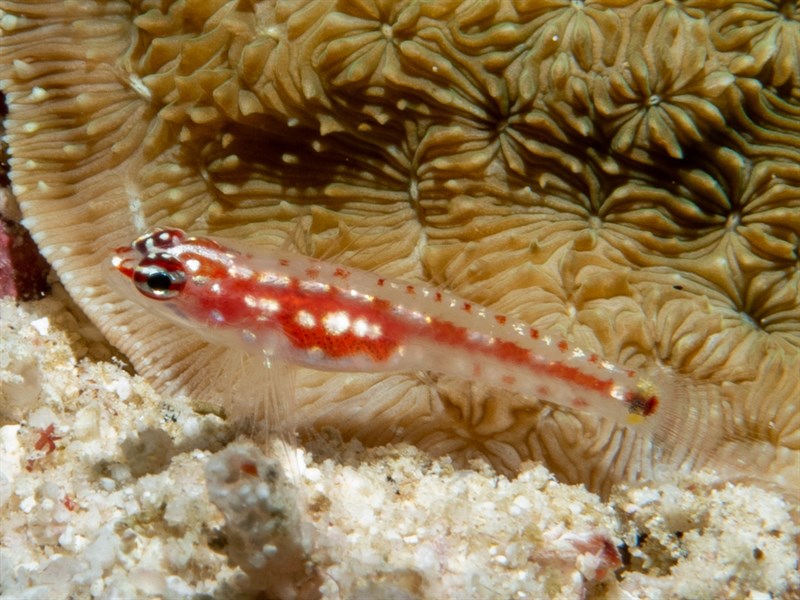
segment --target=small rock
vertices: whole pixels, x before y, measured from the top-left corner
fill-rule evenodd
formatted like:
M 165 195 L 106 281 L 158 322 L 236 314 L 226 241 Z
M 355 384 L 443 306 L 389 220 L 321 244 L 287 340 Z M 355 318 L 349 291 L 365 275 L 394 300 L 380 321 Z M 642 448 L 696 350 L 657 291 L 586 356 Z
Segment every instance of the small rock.
M 36 245 L 28 232 L 22 226 L 7 220 L 0 218 L 0 297 L 10 296 L 22 300 L 30 300 L 40 298 L 46 295 L 49 290 L 47 279 L 50 267 L 39 253 Z

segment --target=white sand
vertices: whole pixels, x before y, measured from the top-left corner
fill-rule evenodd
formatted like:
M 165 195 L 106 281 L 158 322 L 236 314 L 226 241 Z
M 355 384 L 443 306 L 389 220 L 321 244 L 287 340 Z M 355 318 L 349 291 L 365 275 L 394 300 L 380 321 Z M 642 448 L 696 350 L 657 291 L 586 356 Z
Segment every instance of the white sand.
M 606 503 L 581 487 L 559 484 L 541 465 L 531 465 L 513 482 L 494 474 L 487 466 L 476 464 L 472 470 L 455 470 L 446 459 L 431 459 L 410 446 L 365 450 L 357 444 L 343 445 L 329 432 L 311 450 L 273 450 L 297 487 L 250 442 L 233 443 L 231 428 L 215 414 L 197 415 L 180 399 L 159 397 L 143 379 L 128 372 L 98 334 L 57 289 L 55 297 L 18 306 L 8 298 L 0 303 L 0 590 L 2 598 L 192 598 L 243 598 L 264 590 L 277 597 L 352 598 L 624 598 L 787 598 L 799 596 L 798 529 L 786 500 L 772 491 L 720 481 L 712 472 L 667 476 L 663 483 L 619 488 Z M 624 541 L 623 566 L 611 571 L 615 551 Z M 42 432 L 52 425 L 52 449 Z

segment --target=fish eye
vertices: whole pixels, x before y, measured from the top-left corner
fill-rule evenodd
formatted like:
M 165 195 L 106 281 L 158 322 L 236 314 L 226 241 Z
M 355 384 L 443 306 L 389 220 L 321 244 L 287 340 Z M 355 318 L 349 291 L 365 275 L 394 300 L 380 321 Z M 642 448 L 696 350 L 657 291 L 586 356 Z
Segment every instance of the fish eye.
M 141 261 L 134 270 L 133 281 L 136 288 L 144 295 L 152 299 L 163 300 L 176 297 L 185 286 L 186 280 L 185 272 L 182 263 L 174 257 L 165 253 L 155 253 L 147 256 Z

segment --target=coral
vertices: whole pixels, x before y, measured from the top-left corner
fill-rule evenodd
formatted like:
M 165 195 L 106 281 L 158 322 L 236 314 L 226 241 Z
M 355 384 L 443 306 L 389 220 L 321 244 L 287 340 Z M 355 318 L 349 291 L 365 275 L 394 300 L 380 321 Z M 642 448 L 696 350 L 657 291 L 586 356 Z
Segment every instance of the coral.
M 595 96 L 596 109 L 608 122 L 612 137 L 611 147 L 615 152 L 627 153 L 635 146 L 666 152 L 671 158 L 684 158 L 684 146 L 692 147 L 706 138 L 709 131 L 721 131 L 726 125 L 724 116 L 714 102 L 735 79 L 731 74 L 723 70 L 714 70 L 706 46 L 708 32 L 702 20 L 689 26 L 662 31 L 655 26 L 648 31 L 648 39 L 642 40 L 643 46 L 634 46 L 629 55 L 627 67 L 621 72 L 611 70 L 599 78 Z M 656 160 L 657 154 L 649 160 Z
M 758 0 L 760 1 L 735 3 L 730 9 L 722 12 L 711 22 L 715 33 L 714 42 L 723 51 L 739 50 L 744 52 L 732 61 L 731 68 L 737 74 L 757 77 L 769 85 L 796 90 L 800 85 L 800 9 L 796 3 L 788 0 Z M 791 93 L 796 96 L 796 91 Z
M 664 447 L 581 413 L 570 413 L 461 382 L 415 374 L 334 374 L 300 370 L 296 375 L 296 425 L 309 438 L 327 425 L 371 445 L 403 441 L 464 464 L 479 455 L 511 475 L 530 459 L 544 460 L 560 477 L 607 493 L 616 481 L 652 476 L 657 462 L 690 466 L 710 460 L 708 440 L 731 442 L 756 465 L 762 455 L 800 451 L 798 314 L 800 111 L 797 59 L 798 15 L 793 2 L 705 0 L 588 2 L 507 0 L 422 2 L 281 0 L 241 2 L 214 0 L 76 2 L 0 0 L 0 81 L 8 102 L 7 133 L 13 188 L 33 237 L 75 300 L 157 388 L 189 396 L 203 406 L 232 359 L 225 352 L 130 305 L 109 291 L 98 267 L 109 251 L 155 225 L 169 225 L 323 257 L 393 276 L 427 280 L 566 338 L 618 364 L 663 372 L 681 382 L 674 402 L 685 402 L 687 440 Z

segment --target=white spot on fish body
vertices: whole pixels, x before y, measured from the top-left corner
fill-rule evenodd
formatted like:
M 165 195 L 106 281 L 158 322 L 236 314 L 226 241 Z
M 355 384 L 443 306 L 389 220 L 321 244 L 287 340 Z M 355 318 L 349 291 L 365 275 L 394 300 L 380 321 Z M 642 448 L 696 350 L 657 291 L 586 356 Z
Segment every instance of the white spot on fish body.
M 275 273 L 267 272 L 260 272 L 257 277 L 257 283 L 279 287 L 288 287 L 290 283 L 290 278 L 284 275 L 279 275 Z
M 300 289 L 304 291 L 319 293 L 325 293 L 330 290 L 330 286 L 324 283 L 315 281 L 304 280 L 299 283 Z
M 393 313 L 399 316 L 405 317 L 413 321 L 430 323 L 432 321 L 431 317 L 425 315 L 421 312 L 413 310 L 411 310 L 407 307 L 402 305 L 397 305 L 393 307 Z
M 253 271 L 249 269 L 240 267 L 234 265 L 228 268 L 228 274 L 237 279 L 242 279 L 246 280 L 253 277 Z
M 495 344 L 496 340 L 494 337 L 477 331 L 468 331 L 467 336 L 468 341 L 482 344 L 486 346 L 490 346 Z
M 258 301 L 258 308 L 262 311 L 269 313 L 275 313 L 280 309 L 280 305 L 278 301 L 274 299 L 270 298 L 260 298 Z
M 307 353 L 310 357 L 315 358 L 321 360 L 325 357 L 324 351 L 318 346 L 314 346 L 307 349 Z
M 357 318 L 353 323 L 353 332 L 356 336 L 361 337 L 365 337 L 369 329 L 369 323 L 363 318 Z
M 295 321 L 301 326 L 307 328 L 313 328 L 316 324 L 316 320 L 312 314 L 304 310 L 299 310 L 295 317 Z
M 347 289 L 344 293 L 352 299 L 361 302 L 366 303 L 370 303 L 374 301 L 375 297 L 371 295 L 360 292 L 355 289 Z
M 326 331 L 332 335 L 342 335 L 350 326 L 350 319 L 348 314 L 343 311 L 339 311 L 326 314 L 322 321 Z
M 189 271 L 192 272 L 197 272 L 200 268 L 201 264 L 199 260 L 195 259 L 188 259 L 186 262 L 186 266 Z

